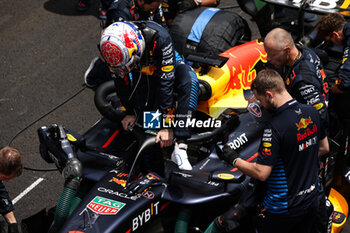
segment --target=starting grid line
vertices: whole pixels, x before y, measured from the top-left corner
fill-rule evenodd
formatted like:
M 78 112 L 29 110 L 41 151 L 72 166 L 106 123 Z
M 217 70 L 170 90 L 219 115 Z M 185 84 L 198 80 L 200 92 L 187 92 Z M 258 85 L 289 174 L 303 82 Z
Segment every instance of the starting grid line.
M 39 184 L 45 179 L 43 178 L 38 178 L 37 180 L 28 187 L 25 190 L 12 200 L 13 205 L 17 202 L 27 194 Z

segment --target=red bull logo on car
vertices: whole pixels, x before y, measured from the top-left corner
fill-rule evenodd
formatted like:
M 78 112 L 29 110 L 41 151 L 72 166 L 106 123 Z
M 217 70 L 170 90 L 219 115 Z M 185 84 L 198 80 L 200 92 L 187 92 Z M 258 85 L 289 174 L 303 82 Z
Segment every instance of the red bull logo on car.
M 126 180 L 116 179 L 118 178 L 112 177 L 113 178 L 109 180 L 109 182 L 113 182 L 118 184 L 124 187 L 126 186 Z
M 241 48 L 245 49 L 239 49 L 239 46 L 233 48 L 236 50 L 232 53 L 231 49 L 220 55 L 230 58 L 227 63 L 230 70 L 230 80 L 224 92 L 228 92 L 231 89 L 248 89 L 255 78 L 257 73 L 256 68 L 256 64 L 259 62 L 267 63 L 267 54 L 264 49 L 263 42 L 257 40 L 250 42 L 250 46 L 246 44 Z
M 304 129 L 307 128 L 308 125 L 314 122 L 312 121 L 310 115 L 309 118 L 301 118 L 298 124 L 297 122 L 296 124 L 298 132 L 300 129 Z

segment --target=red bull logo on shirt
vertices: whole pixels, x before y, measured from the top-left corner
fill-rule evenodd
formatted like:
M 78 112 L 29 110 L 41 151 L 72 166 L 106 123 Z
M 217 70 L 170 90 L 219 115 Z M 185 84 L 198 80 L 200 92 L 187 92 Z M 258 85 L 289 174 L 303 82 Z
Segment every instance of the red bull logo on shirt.
M 298 132 L 300 129 L 304 129 L 307 128 L 308 125 L 314 122 L 312 121 L 310 115 L 309 118 L 301 118 L 298 124 L 297 122 L 296 124 Z
M 298 133 L 297 136 L 297 140 L 300 141 L 304 139 L 317 132 L 317 126 L 315 123 L 312 127 L 312 129 L 308 128 L 306 129 L 304 133 Z
M 265 155 L 271 155 L 271 149 L 267 148 L 263 148 L 262 150 L 262 154 Z

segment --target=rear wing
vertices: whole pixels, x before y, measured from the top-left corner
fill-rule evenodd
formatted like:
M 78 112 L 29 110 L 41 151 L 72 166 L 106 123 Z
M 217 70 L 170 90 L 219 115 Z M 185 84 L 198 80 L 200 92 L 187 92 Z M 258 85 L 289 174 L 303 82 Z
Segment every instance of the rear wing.
M 346 17 L 350 17 L 350 0 L 338 0 L 340 1 L 334 0 L 263 0 L 267 3 L 273 4 L 276 5 L 281 5 L 286 7 L 295 8 L 300 8 L 305 2 L 304 9 L 304 10 L 310 12 L 323 14 L 330 13 L 339 13 L 345 16 Z

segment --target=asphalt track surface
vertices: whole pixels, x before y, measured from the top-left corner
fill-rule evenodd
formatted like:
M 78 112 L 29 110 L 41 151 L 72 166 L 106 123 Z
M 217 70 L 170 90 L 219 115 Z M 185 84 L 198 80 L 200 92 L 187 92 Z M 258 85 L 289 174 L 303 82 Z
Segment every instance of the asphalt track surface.
M 98 55 L 97 45 L 100 35 L 100 21 L 98 17 L 98 1 L 94 1 L 88 11 L 83 13 L 75 12 L 76 0 L 33 0 L 29 1 L 9 0 L 0 0 L 0 110 L 1 114 L 0 127 L 0 146 L 8 145 L 16 133 L 76 92 L 81 89 L 83 82 L 83 75 L 92 58 Z M 11 145 L 17 148 L 23 153 L 25 166 L 30 168 L 53 169 L 55 165 L 44 163 L 39 154 L 39 143 L 36 130 L 42 125 L 61 124 L 82 134 L 101 117 L 93 103 L 93 91 L 86 89 L 71 101 L 30 127 L 13 140 Z M 12 180 L 5 184 L 11 197 L 15 202 L 15 213 L 18 221 L 29 217 L 43 209 L 49 209 L 57 204 L 63 185 L 63 179 L 57 171 L 45 172 L 29 171 L 25 170 L 21 176 Z M 236 6 L 235 8 L 229 8 L 246 18 L 252 30 L 252 39 L 260 36 L 253 21 L 238 8 L 236 2 L 222 0 L 219 7 Z M 343 232 L 350 232 L 348 225 Z

